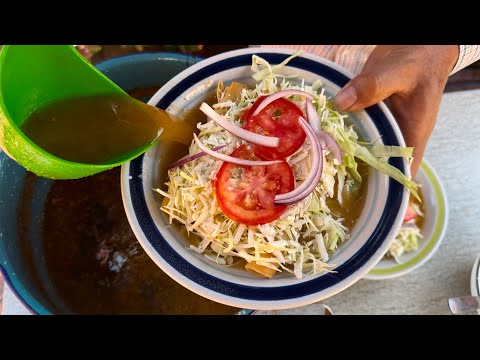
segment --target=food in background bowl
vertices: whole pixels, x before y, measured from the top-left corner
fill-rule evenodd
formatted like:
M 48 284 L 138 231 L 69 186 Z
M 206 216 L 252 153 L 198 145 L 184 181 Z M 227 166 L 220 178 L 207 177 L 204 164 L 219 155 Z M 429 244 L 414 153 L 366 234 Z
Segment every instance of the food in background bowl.
M 225 87 L 222 81 L 218 83 L 214 108 L 203 102 L 200 109 L 208 118 L 198 125 L 199 130 L 188 150 L 188 155 L 168 166 L 168 191 L 155 190 L 165 197 L 161 208 L 168 216 L 169 222 L 178 221 L 185 226 L 192 244 L 188 247 L 216 264 L 226 266 L 243 266 L 247 270 L 267 278 L 285 270 L 300 279 L 307 274 L 314 275 L 330 271 L 335 265 L 328 260 L 340 244 L 347 240 L 363 208 L 369 165 L 403 183 L 418 197 L 414 183 L 383 159 L 385 155 L 411 158 L 411 148 L 389 146 L 360 141 L 355 126 L 344 124 L 348 115 L 337 112 L 319 81 L 307 86 L 301 78 L 295 77 L 295 83 L 287 76 L 276 76 L 274 71 L 288 64 L 288 59 L 280 65 L 273 66 L 260 57 L 253 55 L 252 60 L 253 77 L 257 82 L 253 87 L 234 82 Z
M 447 229 L 448 221 L 448 205 L 446 191 L 434 169 L 424 158 L 416 175 L 415 180 L 420 190 L 419 194 L 422 200 L 420 204 L 416 203 L 418 213 L 415 218 L 408 220 L 414 213 L 407 210 L 402 228 L 411 227 L 402 234 L 401 228 L 395 236 L 396 237 L 387 253 L 364 278 L 376 280 L 393 278 L 407 274 L 425 264 L 435 253 L 440 246 Z M 408 237 L 409 233 L 412 237 Z
M 330 255 L 329 264 L 335 265 L 325 271 L 306 276 L 310 270 L 298 269 L 299 279 L 284 269 L 269 280 L 246 271 L 244 267 L 218 263 L 191 249 L 192 242 L 189 238 L 187 227 L 176 221 L 170 223 L 168 214 L 161 210 L 168 187 L 162 185 L 168 182 L 168 167 L 186 155 L 195 155 L 188 150 L 172 143 L 160 142 L 157 146 L 122 168 L 122 189 L 124 203 L 130 223 L 138 239 L 148 254 L 164 271 L 181 284 L 205 297 L 230 305 L 258 309 L 276 309 L 300 306 L 319 301 L 344 289 L 365 275 L 386 252 L 394 234 L 398 231 L 408 204 L 408 190 L 399 182 L 369 166 L 363 208 L 358 219 L 350 232 L 350 239 L 342 243 Z M 218 55 L 205 60 L 181 73 L 158 91 L 149 102 L 179 117 L 189 118 L 191 112 L 201 113 L 201 121 L 205 121 L 205 115 L 198 110 L 203 102 L 216 104 L 205 99 L 214 98 L 219 82 L 224 83 L 226 88 L 233 83 L 243 84 L 252 89 L 257 82 L 252 77 L 252 55 L 256 55 L 269 63 L 274 72 L 280 76 L 279 85 L 283 77 L 294 74 L 298 77 L 286 79 L 302 89 L 311 87 L 319 80 L 326 96 L 330 98 L 350 80 L 349 74 L 336 65 L 313 55 L 304 54 L 294 57 L 284 66 L 272 65 L 283 63 L 293 51 L 274 49 L 246 49 Z M 374 148 L 386 152 L 388 145 L 395 149 L 405 146 L 400 130 L 385 105 L 381 103 L 360 112 L 351 113 L 344 120 L 347 127 L 353 125 L 356 133 L 363 142 L 359 148 L 345 140 L 357 153 L 353 156 L 379 160 L 375 154 L 361 150 L 366 143 L 374 143 Z M 390 157 L 385 162 L 380 161 L 384 170 L 391 165 L 404 181 L 409 175 L 408 160 L 400 157 Z M 226 156 L 235 150 L 225 148 Z M 162 195 L 152 190 L 161 187 Z M 305 158 L 310 156 L 310 151 L 305 151 Z M 349 161 L 342 155 L 343 164 Z M 294 264 L 292 268 L 284 266 L 295 273 Z M 201 159 L 208 159 L 211 155 L 205 155 Z M 349 149 L 342 149 L 347 155 Z M 248 226 L 266 226 L 242 224 Z M 198 221 L 203 224 L 205 219 Z
M 401 228 L 391 245 L 386 255 L 386 256 L 394 259 L 397 263 L 401 263 L 400 258 L 403 254 L 418 250 L 419 240 L 422 239 L 422 226 L 424 221 L 425 211 L 423 203 L 423 197 L 420 189 L 418 192 L 420 200 L 411 195 L 409 201 L 409 205 Z

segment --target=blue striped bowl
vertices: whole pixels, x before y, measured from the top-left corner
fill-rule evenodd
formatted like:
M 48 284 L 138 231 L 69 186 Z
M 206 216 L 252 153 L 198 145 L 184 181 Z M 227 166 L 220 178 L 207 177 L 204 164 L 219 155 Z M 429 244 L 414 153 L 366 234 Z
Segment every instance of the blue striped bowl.
M 209 299 L 233 306 L 252 309 L 282 309 L 306 305 L 329 297 L 347 288 L 368 273 L 383 256 L 401 225 L 408 201 L 408 192 L 401 184 L 374 170 L 370 170 L 366 203 L 361 216 L 352 232 L 352 237 L 339 248 L 330 261 L 336 265 L 334 273 L 306 277 L 300 280 L 287 273 L 280 274 L 271 279 L 261 279 L 241 269 L 224 268 L 213 263 L 196 253 L 188 250 L 188 243 L 175 228 L 169 226 L 160 209 L 162 198 L 150 190 L 166 183 L 166 163 L 164 154 L 168 152 L 166 145 L 160 143 L 142 156 L 123 166 L 121 179 L 123 200 L 130 223 L 138 239 L 151 258 L 170 276 L 185 287 Z M 289 50 L 250 48 L 221 54 L 200 62 L 180 73 L 161 88 L 152 98 L 149 103 L 177 115 L 196 106 L 208 95 L 215 91 L 219 79 L 227 84 L 232 81 L 253 84 L 251 68 L 252 55 L 256 54 L 273 64 L 280 63 L 294 52 Z M 350 80 L 351 74 L 335 64 L 315 56 L 304 54 L 290 61 L 279 73 L 286 74 L 296 74 L 308 84 L 320 79 L 323 83 L 327 94 L 333 95 Z M 390 145 L 404 145 L 404 140 L 394 119 L 384 104 L 380 103 L 364 111 L 351 114 L 350 119 L 355 125 L 356 130 L 366 140 L 381 138 L 384 143 Z M 406 160 L 393 158 L 388 161 L 405 173 L 409 172 Z

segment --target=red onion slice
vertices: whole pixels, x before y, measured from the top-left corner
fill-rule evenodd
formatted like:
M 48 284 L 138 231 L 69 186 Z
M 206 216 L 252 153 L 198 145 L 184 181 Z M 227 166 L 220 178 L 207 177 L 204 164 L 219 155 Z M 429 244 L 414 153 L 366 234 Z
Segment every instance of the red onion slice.
M 335 157 L 341 166 L 342 163 L 342 156 L 341 151 L 336 141 L 329 135 L 323 131 L 322 131 L 320 127 L 320 123 L 318 115 L 314 107 L 312 102 L 308 99 L 306 99 L 306 103 L 307 115 L 309 123 L 314 131 L 317 135 L 320 142 L 321 148 L 324 149 L 328 147 Z
M 310 143 L 312 152 L 313 162 L 312 166 L 304 182 L 298 187 L 292 191 L 284 194 L 280 194 L 275 197 L 276 202 L 283 200 L 287 200 L 303 193 L 309 187 L 316 177 L 322 160 L 322 153 L 318 143 L 318 139 L 313 131 L 307 122 L 302 118 L 300 118 L 299 121 L 300 126 L 302 127 L 306 134 Z
M 278 147 L 280 139 L 276 137 L 260 135 L 244 129 L 238 126 L 227 120 L 213 109 L 206 103 L 201 103 L 200 109 L 205 115 L 214 121 L 220 126 L 229 132 L 238 137 L 250 143 L 256 144 L 268 147 Z
M 306 113 L 308 121 L 313 130 L 316 132 L 321 130 L 320 125 L 320 121 L 316 110 L 311 100 L 310 99 L 306 99 Z
M 278 200 L 280 201 L 275 200 L 275 205 L 282 205 L 286 206 L 294 204 L 302 200 L 308 196 L 312 192 L 313 192 L 320 181 L 322 173 L 323 167 L 323 154 L 320 157 L 320 164 L 317 172 L 314 179 L 306 189 L 302 193 L 295 196 L 282 200 Z M 317 140 L 314 145 L 317 147 L 317 151 L 321 153 L 321 149 L 320 145 Z M 315 136 L 313 130 L 308 129 L 311 131 L 311 135 Z M 281 195 L 286 195 L 285 193 Z
M 267 161 L 255 161 L 243 159 L 238 158 L 218 153 L 206 147 L 200 140 L 195 133 L 194 135 L 194 139 L 198 147 L 203 151 L 209 155 L 223 161 L 240 165 L 249 166 L 265 166 L 277 164 L 282 162 L 281 160 Z
M 208 155 L 203 151 L 200 152 L 191 156 L 189 156 L 176 162 L 169 165 L 168 164 L 167 170 L 169 170 L 173 168 L 182 166 L 190 162 L 206 155 Z M 213 151 L 217 151 L 227 146 L 228 145 L 220 145 L 222 146 L 218 146 L 211 149 Z
M 308 99 L 312 100 L 314 99 L 313 95 L 310 94 L 306 92 L 299 90 L 284 90 L 271 95 L 266 97 L 259 105 L 252 115 L 253 116 L 255 116 L 267 106 L 274 101 L 280 98 L 285 97 L 296 95 L 303 96 L 307 98 Z
M 342 164 L 342 155 L 341 150 L 339 146 L 335 140 L 328 134 L 325 132 L 321 130 L 316 135 L 320 138 L 320 142 L 325 142 L 330 151 L 333 153 L 334 157 L 338 161 L 341 166 Z

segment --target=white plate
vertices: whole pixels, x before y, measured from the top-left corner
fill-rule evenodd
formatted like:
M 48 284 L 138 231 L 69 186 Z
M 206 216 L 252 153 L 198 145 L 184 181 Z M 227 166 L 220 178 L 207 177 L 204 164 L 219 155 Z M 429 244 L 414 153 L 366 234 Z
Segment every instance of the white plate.
M 479 255 L 476 260 L 472 268 L 471 279 L 470 283 L 471 291 L 471 295 L 474 296 L 480 296 L 480 255 Z M 479 313 L 480 315 L 480 310 Z
M 444 236 L 447 227 L 448 219 L 448 213 L 446 193 L 435 171 L 427 161 L 423 160 L 415 181 L 421 185 L 424 198 L 425 214 L 425 218 L 423 226 L 421 230 L 423 238 L 419 240 L 419 245 L 417 250 L 404 254 L 398 258 L 398 262 L 390 258 L 383 257 L 377 264 L 365 277 L 367 279 L 379 280 L 392 278 L 404 275 L 420 267 L 429 260 L 438 248 Z
M 472 296 L 480 296 L 480 255 L 479 255 L 476 260 L 472 268 L 470 283 L 471 293 Z M 480 310 L 477 310 L 477 312 L 480 316 Z

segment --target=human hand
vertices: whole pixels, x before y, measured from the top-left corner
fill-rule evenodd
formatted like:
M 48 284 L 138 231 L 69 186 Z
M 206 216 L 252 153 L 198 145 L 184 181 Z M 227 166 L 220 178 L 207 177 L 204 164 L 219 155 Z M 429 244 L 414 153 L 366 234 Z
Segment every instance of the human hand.
M 406 144 L 414 147 L 411 172 L 413 178 L 419 167 L 428 140 L 435 124 L 441 99 L 448 77 L 458 58 L 459 50 L 458 45 L 440 45 L 394 46 L 376 46 L 370 55 L 360 74 L 347 83 L 334 99 L 334 103 L 337 108 L 344 111 L 356 111 L 375 104 L 384 100 L 394 116 L 403 134 Z

